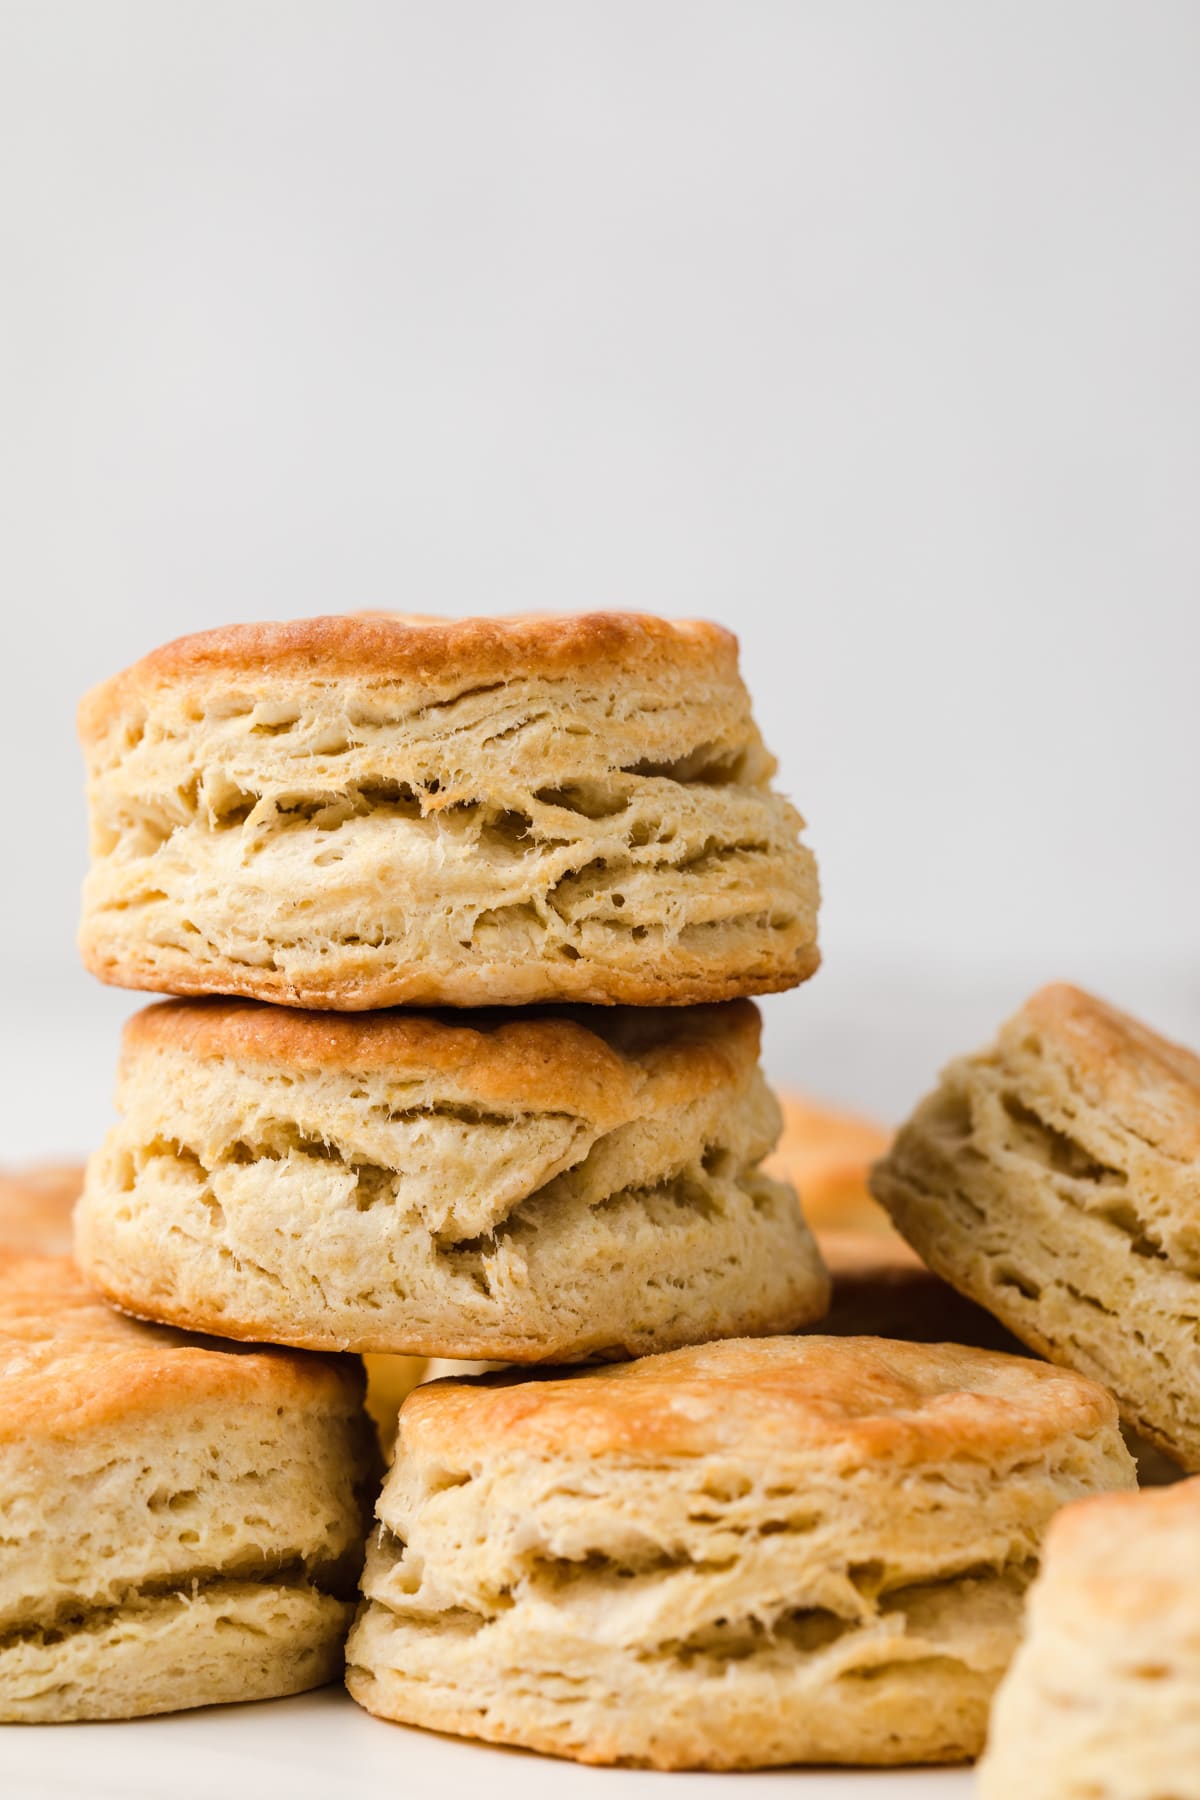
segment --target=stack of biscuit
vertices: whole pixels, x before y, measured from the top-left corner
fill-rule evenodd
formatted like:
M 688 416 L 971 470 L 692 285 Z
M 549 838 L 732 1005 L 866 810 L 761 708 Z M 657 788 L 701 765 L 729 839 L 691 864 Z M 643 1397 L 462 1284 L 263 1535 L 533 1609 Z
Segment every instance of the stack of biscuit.
M 531 1363 L 635 1355 L 721 1336 L 795 1329 L 825 1310 L 828 1279 L 790 1191 L 760 1169 L 779 1132 L 779 1110 L 758 1069 L 758 1016 L 743 996 L 796 984 L 816 968 L 817 872 L 753 720 L 732 637 L 716 626 L 605 615 L 452 622 L 361 616 L 232 629 L 168 646 L 88 697 L 80 715 L 89 766 L 93 845 L 81 941 L 86 964 L 103 979 L 188 996 L 137 1015 L 126 1033 L 117 1093 L 122 1121 L 91 1165 L 78 1219 L 77 1254 L 95 1286 L 130 1312 L 191 1329 L 318 1350 Z
M 451 622 L 365 615 L 226 629 L 165 647 L 87 697 L 81 710 L 93 831 L 81 945 L 101 980 L 171 995 L 129 1021 L 118 1074 L 119 1121 L 90 1162 L 74 1228 L 81 1282 L 65 1263 L 0 1263 L 0 1330 L 38 1373 L 30 1391 L 2 1397 L 18 1502 L 0 1537 L 0 1583 L 19 1655 L 0 1665 L 4 1718 L 109 1717 L 298 1690 L 346 1667 L 352 1696 L 380 1717 L 581 1759 L 669 1768 L 961 1761 L 979 1754 L 1052 1517 L 1076 1500 L 1136 1485 L 1118 1411 L 1172 1455 L 1194 1455 L 1188 1386 L 1154 1385 L 1153 1370 L 1182 1347 L 1180 1276 L 1194 1249 L 1167 1162 L 1197 1156 L 1180 1132 L 1154 1162 L 1150 1113 L 1124 1064 L 1108 1089 L 1066 1069 L 1091 1023 L 1052 1054 L 1050 1022 L 960 1075 L 893 1144 L 866 1122 L 791 1110 L 788 1133 L 760 1068 L 756 996 L 798 985 L 816 970 L 817 870 L 753 719 L 732 636 L 717 626 L 626 615 Z M 80 1535 L 71 1508 L 96 1469 L 114 1470 L 101 1523 Z M 395 1452 L 382 1484 L 365 1420 L 359 1356 L 369 1361 L 375 1416 Z M 1132 1303 L 1150 1307 L 1153 1341 L 1122 1347 L 1112 1326 Z M 1035 1247 L 1006 1237 L 1010 1188 L 1036 1219 Z M 788 1178 L 799 1157 L 819 1214 L 819 1248 Z M 503 1368 L 417 1386 L 421 1372 L 467 1361 Z M 1146 1266 L 1137 1277 L 1094 1233 L 1115 1230 Z M 376 1512 L 362 1567 L 366 1492 Z
M 0 1306 L 25 1321 L 27 1286 L 64 1298 L 37 1306 L 36 1341 L 52 1394 L 79 1357 L 128 1430 L 129 1487 L 119 1493 L 100 1576 L 60 1567 L 14 1594 L 12 1622 L 42 1646 L 0 1690 L 6 1717 L 109 1716 L 295 1688 L 327 1677 L 345 1637 L 345 1579 L 363 1531 L 316 1555 L 335 1533 L 311 1446 L 262 1444 L 263 1495 L 247 1495 L 248 1457 L 195 1414 L 207 1479 L 156 1461 L 125 1359 L 143 1357 L 155 1400 L 192 1414 L 191 1380 L 229 1389 L 292 1380 L 321 1419 L 331 1381 L 360 1422 L 338 1461 L 354 1493 L 372 1476 L 353 1357 L 370 1356 L 381 1425 L 429 1358 L 575 1362 L 637 1355 L 721 1337 L 795 1330 L 825 1311 L 829 1279 L 790 1188 L 761 1170 L 779 1132 L 779 1111 L 758 1067 L 759 1017 L 745 996 L 793 985 L 816 968 L 817 876 L 794 810 L 776 793 L 728 632 L 626 616 L 450 622 L 361 616 L 232 629 L 165 647 L 86 698 L 81 711 L 93 836 L 81 942 L 86 965 L 106 981 L 180 996 L 135 1015 L 125 1033 L 118 1084 L 119 1123 L 91 1161 L 76 1218 L 75 1254 L 91 1287 L 148 1328 L 78 1302 L 76 1277 L 15 1264 L 0 1275 Z M 236 1657 L 187 1689 L 177 1639 L 156 1678 L 152 1632 L 129 1674 L 89 1683 L 87 1657 L 60 1650 L 58 1634 L 91 1646 L 196 1584 L 272 1579 L 280 1589 L 317 1584 L 328 1634 L 310 1655 L 300 1625 L 279 1614 L 279 1659 L 251 1683 Z M 206 1664 L 204 1608 L 175 1608 L 173 1631 L 196 1630 L 195 1661 Z M 35 1566 L 33 1539 L 18 1529 L 4 1539 L 15 1565 Z M 234 1342 L 273 1347 L 270 1362 L 235 1354 Z M 88 1429 L 83 1461 L 113 1449 Z M 271 1530 L 252 1521 L 269 1501 Z

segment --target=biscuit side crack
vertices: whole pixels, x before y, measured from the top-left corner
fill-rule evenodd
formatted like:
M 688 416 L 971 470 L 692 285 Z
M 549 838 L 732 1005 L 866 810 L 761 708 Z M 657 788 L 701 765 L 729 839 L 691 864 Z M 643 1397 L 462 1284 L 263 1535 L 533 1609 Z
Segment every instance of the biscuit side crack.
M 78 1632 L 103 1631 L 115 1619 L 130 1617 L 169 1601 L 187 1605 L 202 1597 L 219 1600 L 224 1593 L 233 1596 L 258 1589 L 302 1592 L 350 1604 L 354 1590 L 353 1579 L 332 1581 L 327 1576 L 307 1570 L 302 1560 L 280 1563 L 264 1559 L 260 1565 L 231 1571 L 202 1569 L 187 1577 L 175 1577 L 135 1584 L 110 1605 L 101 1606 L 64 1602 L 46 1617 L 0 1630 L 0 1653 L 27 1642 L 51 1646 Z

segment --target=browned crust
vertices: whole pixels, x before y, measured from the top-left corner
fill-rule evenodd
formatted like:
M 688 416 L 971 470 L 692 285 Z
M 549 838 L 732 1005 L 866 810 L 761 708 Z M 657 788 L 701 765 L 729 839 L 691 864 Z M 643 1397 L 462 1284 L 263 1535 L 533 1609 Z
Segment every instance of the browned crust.
M 114 1313 L 87 1285 L 69 1258 L 24 1256 L 0 1250 L 0 1442 L 35 1436 L 63 1438 L 117 1420 L 211 1403 L 216 1407 L 283 1405 L 338 1412 L 359 1410 L 364 1380 L 357 1359 L 308 1356 L 269 1347 L 249 1353 L 218 1342 L 203 1344 L 168 1328 L 146 1326 Z
M 1070 1436 L 1117 1428 L 1117 1404 L 1100 1385 L 1050 1365 L 951 1344 L 918 1344 L 863 1337 L 743 1338 L 676 1351 L 573 1378 L 514 1384 L 507 1376 L 430 1383 L 411 1394 L 400 1414 L 400 1442 L 406 1450 L 456 1466 L 510 1455 L 672 1457 L 731 1451 L 769 1455 L 816 1449 L 836 1451 L 848 1459 L 918 1463 L 958 1457 L 996 1462 L 1050 1447 Z
M 1058 1055 L 1068 1065 L 1090 1104 L 1110 1109 L 1118 1122 L 1171 1157 L 1188 1160 L 1200 1157 L 1200 1056 L 1158 1034 L 1141 1022 L 1074 986 L 1059 983 L 1041 988 L 1002 1030 L 1001 1043 L 1037 1039 L 1035 1053 Z
M 635 1760 L 629 1760 L 627 1737 L 593 1705 L 590 1711 L 586 1737 L 573 1734 L 569 1746 L 558 1733 L 530 1723 L 515 1726 L 477 1706 L 427 1702 L 422 1683 L 409 1681 L 404 1690 L 402 1709 L 390 1710 L 373 1670 L 352 1666 L 347 1672 L 347 1687 L 354 1700 L 375 1718 L 502 1746 L 537 1752 L 591 1767 L 623 1767 L 665 1772 L 692 1770 L 699 1773 L 770 1772 L 780 1766 L 744 1752 L 731 1754 L 698 1720 L 694 1733 L 651 1737 Z M 911 1743 L 881 1737 L 857 1763 L 874 1770 L 912 1765 Z M 921 1751 L 923 1767 L 963 1762 L 963 1750 L 956 1746 Z
M 220 963 L 206 969 L 167 974 L 155 964 L 132 953 L 113 954 L 90 944 L 84 934 L 79 943 L 85 969 L 104 983 L 130 990 L 203 998 L 215 993 L 307 1010 L 327 1009 L 351 1013 L 395 1007 L 452 1007 L 515 1006 L 551 1000 L 599 1006 L 680 1007 L 715 1004 L 792 989 L 816 973 L 822 960 L 816 945 L 807 946 L 768 967 L 749 970 L 742 963 L 725 972 L 682 973 L 668 956 L 657 971 L 649 958 L 637 969 L 624 970 L 588 962 L 497 964 L 481 968 L 465 963 L 454 971 L 401 963 L 383 977 L 298 979 L 273 969 L 246 969 Z
M 245 1065 L 307 1071 L 390 1072 L 446 1077 L 484 1101 L 516 1103 L 543 1111 L 590 1112 L 601 1118 L 628 1105 L 634 1084 L 648 1067 L 660 1075 L 675 1073 L 697 1092 L 742 1079 L 758 1057 L 760 1034 L 758 1010 L 748 1001 L 677 1011 L 608 1012 L 593 1020 L 563 1012 L 481 1013 L 445 1016 L 389 1011 L 344 1014 L 298 1010 L 244 1000 L 166 1000 L 135 1015 L 125 1025 L 123 1051 L 127 1068 L 147 1049 L 166 1048 L 200 1059 L 230 1059 Z
M 218 678 L 263 672 L 316 681 L 352 677 L 462 686 L 539 675 L 556 676 L 573 670 L 671 668 L 737 681 L 737 639 L 716 623 L 620 612 L 569 615 L 539 614 L 445 619 L 382 613 L 361 613 L 232 625 L 181 638 L 159 648 L 83 696 L 79 711 L 79 734 L 87 741 L 103 735 L 113 712 L 135 697 L 148 697 L 165 688 L 203 685 Z

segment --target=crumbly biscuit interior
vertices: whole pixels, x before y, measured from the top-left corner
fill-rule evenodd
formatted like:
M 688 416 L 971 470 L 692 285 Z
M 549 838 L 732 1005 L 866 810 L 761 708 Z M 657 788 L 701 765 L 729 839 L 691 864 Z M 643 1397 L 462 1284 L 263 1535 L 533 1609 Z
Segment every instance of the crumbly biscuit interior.
M 739 953 L 749 981 L 788 961 L 815 967 L 816 868 L 797 836 L 802 821 L 768 783 L 774 764 L 763 747 L 740 682 L 697 683 L 694 673 L 653 682 L 544 675 L 432 694 L 387 681 L 277 680 L 165 691 L 134 701 L 89 748 L 93 866 L 85 891 L 84 949 L 94 967 L 133 953 L 168 986 L 203 969 L 244 972 L 243 992 L 268 975 L 306 999 L 325 983 L 348 989 L 373 981 L 389 960 L 444 966 L 450 978 L 469 979 L 464 963 L 563 964 L 558 991 L 586 996 L 579 960 L 612 970 L 670 955 L 694 975 Z M 528 992 L 492 991 L 495 1000 L 527 1000 Z
M 22 1719 L 118 1716 L 294 1690 L 334 1676 L 361 1561 L 364 1480 L 373 1463 L 361 1415 L 272 1402 L 193 1406 L 182 1395 L 178 1408 L 133 1412 L 94 1430 L 51 1436 L 35 1432 L 0 1445 L 0 1718 Z M 276 1618 L 292 1633 L 270 1644 L 263 1639 Z

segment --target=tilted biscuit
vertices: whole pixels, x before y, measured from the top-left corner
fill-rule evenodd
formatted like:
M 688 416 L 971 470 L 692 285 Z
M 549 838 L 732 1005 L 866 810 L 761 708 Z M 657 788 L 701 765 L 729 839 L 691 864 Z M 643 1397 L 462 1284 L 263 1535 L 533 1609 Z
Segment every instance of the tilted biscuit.
M 0 1252 L 0 1721 L 23 1722 L 116 1718 L 299 1692 L 337 1677 L 362 1548 L 364 1484 L 376 1468 L 356 1364 L 279 1351 L 250 1352 L 135 1323 L 115 1313 L 89 1292 L 67 1259 L 19 1256 Z
M 1200 1481 L 1192 1479 L 1166 1491 L 1092 1499 L 1065 1510 L 1052 1525 L 1041 1575 L 1031 1590 L 1024 1641 L 997 1696 L 979 1776 L 980 1800 L 1165 1800 L 1200 1800 Z
M 77 1215 L 77 1255 L 94 1283 L 134 1314 L 229 1336 L 323 1348 L 510 1361 L 567 1360 L 640 1353 L 705 1338 L 790 1329 L 821 1316 L 829 1283 L 792 1191 L 757 1168 L 779 1131 L 778 1108 L 758 1069 L 759 1017 L 749 1001 L 708 1008 L 456 1014 L 318 1014 L 239 1001 L 183 1001 L 149 1007 L 126 1026 L 118 1099 L 123 1116 L 91 1163 Z
M 1200 1468 L 1200 1058 L 1075 987 L 1060 985 L 1042 989 L 1005 1025 L 990 1050 L 952 1062 L 873 1173 L 873 1191 L 929 1267 L 989 1310 L 1030 1347 L 1111 1387 L 1129 1424 L 1187 1469 Z
M 67 1254 L 71 1249 L 73 1208 L 83 1185 L 84 1169 L 82 1164 L 67 1162 L 38 1164 L 22 1169 L 0 1171 L 0 1248 L 28 1253 Z
M 79 717 L 89 776 L 92 865 L 85 887 L 81 946 L 88 969 L 113 984 L 186 995 L 229 994 L 310 1007 L 355 1010 L 398 1005 L 487 1005 L 559 1000 L 645 1005 L 707 1002 L 795 986 L 816 970 L 817 875 L 796 811 L 769 786 L 775 763 L 763 746 L 738 669 L 736 639 L 718 626 L 624 614 L 443 621 L 373 614 L 231 627 L 167 645 L 85 697 Z
M 1075 1497 L 1134 1481 L 1111 1397 L 1096 1385 L 1054 1367 L 966 1348 L 812 1336 L 710 1344 L 559 1380 L 493 1376 L 421 1386 L 406 1402 L 362 1582 L 366 1600 L 347 1646 L 349 1691 L 372 1712 L 399 1721 L 595 1762 L 724 1768 L 803 1762 L 886 1764 L 967 1759 L 981 1748 L 989 1699 L 1016 1643 L 1021 1605 L 1051 1513 Z

